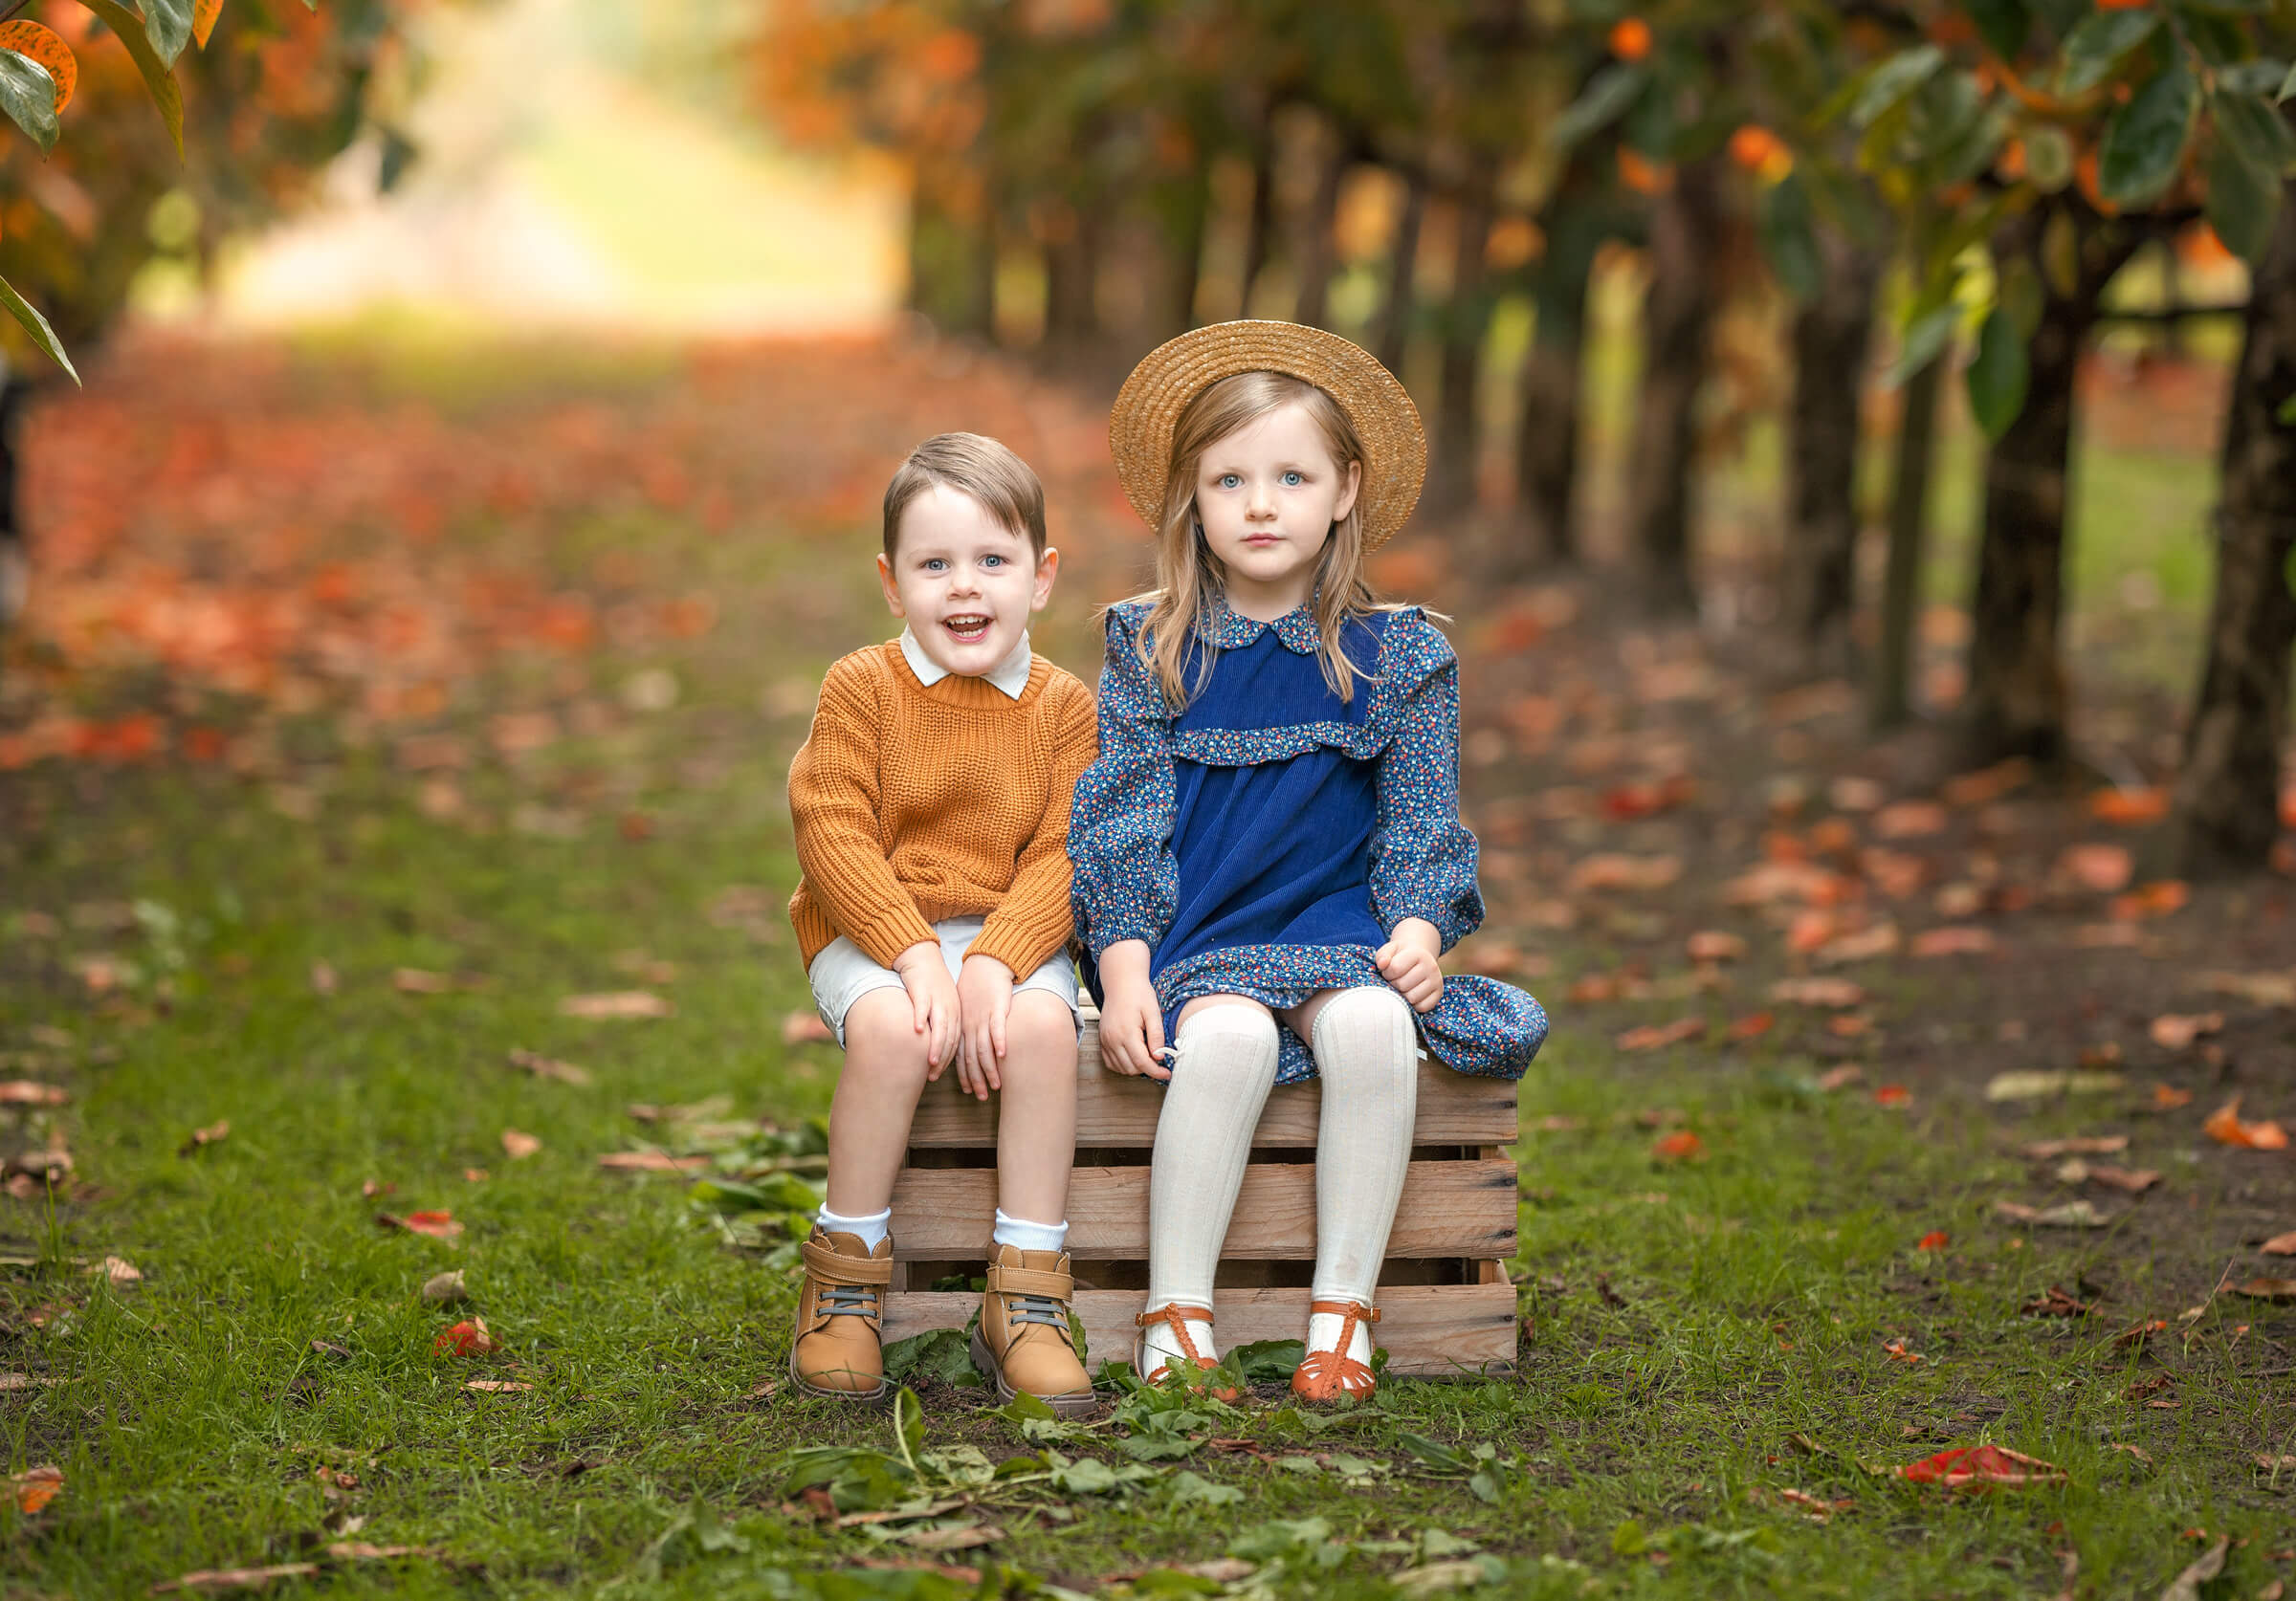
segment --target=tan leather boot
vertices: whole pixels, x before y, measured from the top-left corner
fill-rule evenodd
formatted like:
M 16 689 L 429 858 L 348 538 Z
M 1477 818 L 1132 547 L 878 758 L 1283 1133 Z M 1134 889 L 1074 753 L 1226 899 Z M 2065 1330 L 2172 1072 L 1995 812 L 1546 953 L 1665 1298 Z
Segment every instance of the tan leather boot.
M 1069 1319 L 1074 1291 L 1069 1255 L 1060 1252 L 1030 1251 L 992 1242 L 989 1248 L 987 1279 L 979 1325 L 971 1339 L 974 1364 L 992 1378 L 1001 1400 L 1009 1401 L 1024 1391 L 1044 1400 L 1060 1415 L 1082 1415 L 1097 1405 L 1091 1380 L 1071 1343 Z
M 826 1232 L 817 1224 L 801 1250 L 806 1268 L 788 1370 L 794 1385 L 807 1394 L 841 1399 L 881 1402 L 893 1389 L 884 1375 L 881 1337 L 885 1292 L 892 1280 L 894 1244 L 889 1236 L 872 1253 L 854 1234 Z

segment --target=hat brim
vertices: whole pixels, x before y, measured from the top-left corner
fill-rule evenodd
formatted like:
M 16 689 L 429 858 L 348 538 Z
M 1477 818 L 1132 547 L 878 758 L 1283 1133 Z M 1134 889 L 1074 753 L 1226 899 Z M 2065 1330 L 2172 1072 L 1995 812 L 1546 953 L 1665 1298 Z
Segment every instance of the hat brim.
M 1365 550 L 1376 548 L 1400 530 L 1416 505 L 1424 478 L 1427 444 L 1420 416 L 1404 387 L 1375 357 L 1348 340 L 1313 326 L 1271 320 L 1240 320 L 1208 325 L 1173 339 L 1151 352 L 1135 366 L 1111 410 L 1110 443 L 1119 480 L 1128 500 L 1152 529 L 1159 523 L 1169 472 L 1174 426 L 1181 411 L 1211 384 L 1240 372 L 1270 370 L 1296 377 L 1328 392 L 1346 412 L 1364 447 L 1364 478 L 1358 510 Z

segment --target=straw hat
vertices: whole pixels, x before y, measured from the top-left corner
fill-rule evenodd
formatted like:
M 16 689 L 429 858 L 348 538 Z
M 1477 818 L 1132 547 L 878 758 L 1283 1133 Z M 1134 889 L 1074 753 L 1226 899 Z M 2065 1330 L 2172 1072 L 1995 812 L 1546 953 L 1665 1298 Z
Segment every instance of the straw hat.
M 1140 361 L 1124 384 L 1111 412 L 1110 440 L 1117 473 L 1127 498 L 1152 529 L 1159 524 L 1168 477 L 1174 426 L 1182 409 L 1210 384 L 1233 374 L 1257 370 L 1279 371 L 1312 383 L 1333 396 L 1351 420 L 1363 445 L 1366 459 L 1358 507 L 1364 548 L 1377 548 L 1402 527 L 1417 502 L 1424 475 L 1427 444 L 1418 411 L 1401 384 L 1371 354 L 1343 338 L 1314 327 L 1273 320 L 1238 320 L 1205 326 L 1168 340 Z

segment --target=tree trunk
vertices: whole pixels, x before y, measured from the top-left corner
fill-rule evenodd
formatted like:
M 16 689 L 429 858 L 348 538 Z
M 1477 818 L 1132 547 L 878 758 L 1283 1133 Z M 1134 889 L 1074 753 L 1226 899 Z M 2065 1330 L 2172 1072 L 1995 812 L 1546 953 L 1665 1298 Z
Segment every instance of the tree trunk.
M 30 564 L 25 533 L 19 518 L 20 509 L 18 460 L 23 411 L 35 391 L 34 384 L 11 368 L 0 379 L 0 639 L 4 639 L 29 604 Z M 84 347 L 78 351 L 83 363 L 88 353 Z M 0 369 L 8 369 L 5 358 L 0 356 Z
M 1299 323 L 1322 327 L 1329 325 L 1329 294 L 1336 258 L 1336 224 L 1342 184 L 1348 167 L 1350 152 L 1347 139 L 1335 125 L 1324 128 L 1316 187 L 1302 224 L 1295 257 L 1298 263 L 1298 293 L 1294 318 Z
M 1203 256 L 1213 204 L 1209 162 L 1201 158 L 1178 194 L 1179 219 L 1173 231 L 1171 290 L 1166 318 L 1174 334 L 1195 327 Z
M 1796 378 L 1789 417 L 1787 516 L 1782 579 L 1785 623 L 1801 677 L 1847 672 L 1852 664 L 1851 615 L 1855 599 L 1855 555 L 1858 528 L 1855 488 L 1862 396 L 1880 263 L 1872 253 L 1828 229 L 1820 234 L 1822 267 L 1820 288 L 1793 318 L 1792 337 Z
M 1063 226 L 1046 245 L 1047 300 L 1045 341 L 1048 348 L 1057 354 L 1071 355 L 1090 347 L 1099 330 L 1096 298 L 1101 218 L 1090 209 L 1068 211 Z
M 1249 318 L 1252 314 L 1252 290 L 1269 261 L 1274 227 L 1274 192 L 1275 139 L 1271 118 L 1262 124 L 1253 151 L 1252 186 L 1239 298 L 1239 317 Z
M 1639 396 L 1629 491 L 1629 527 L 1646 607 L 1659 614 L 1690 614 L 1697 608 L 1689 541 L 1696 439 L 1695 405 L 1707 372 L 1711 327 L 1718 303 L 1715 265 L 1723 218 L 1718 167 L 1711 160 L 1682 166 L 1670 190 L 1656 203 L 1650 221 L 1651 278 L 1644 314 L 1645 368 Z
M 1493 175 L 1487 164 L 1479 164 L 1457 197 L 1453 266 L 1444 321 L 1444 340 L 1425 503 L 1433 515 L 1456 515 L 1472 509 L 1476 501 L 1479 449 L 1478 392 L 1481 355 L 1490 318 L 1489 298 L 1485 292 L 1485 252 L 1491 222 Z
M 2079 364 L 2103 287 L 2144 241 L 2135 228 L 2099 218 L 2075 203 L 2076 280 L 2068 294 L 2052 288 L 2044 297 L 2040 324 L 2028 343 L 2029 385 L 2023 409 L 1993 447 L 1985 470 L 1984 524 L 1973 603 L 1968 694 L 1956 732 L 1957 764 L 1974 769 L 2021 756 L 2046 767 L 2061 765 L 2068 754 L 2069 692 L 2059 650 L 2069 470 Z M 2009 251 L 2037 252 L 2050 213 L 2043 211 L 2012 223 L 1999 243 Z
M 1926 510 L 1932 464 L 1938 405 L 1947 361 L 1940 356 L 1912 375 L 1904 386 L 1888 519 L 1888 542 L 1878 652 L 1873 668 L 1869 716 L 1875 730 L 1897 728 L 1910 718 L 1914 629 L 1918 613 L 1926 531 Z
M 1416 263 L 1429 186 L 1424 173 L 1415 166 L 1406 176 L 1406 194 L 1390 247 L 1386 292 L 1374 335 L 1374 354 L 1390 372 L 1401 376 L 1407 348 L 1415 306 Z
M 1538 222 L 1545 243 L 1534 283 L 1534 331 L 1521 371 L 1516 452 L 1517 515 L 1514 537 L 1493 566 L 1493 578 L 1503 581 L 1523 577 L 1542 565 L 1576 561 L 1578 556 L 1574 512 L 1579 444 L 1585 308 L 1595 256 L 1614 223 L 1586 161 L 1575 153 L 1542 208 Z
M 2254 870 L 2266 865 L 2277 831 L 2282 743 L 2285 733 L 2291 648 L 2296 647 L 2296 594 L 2291 591 L 2289 562 L 2296 550 L 2296 417 L 2286 410 L 2296 393 L 2296 184 L 2284 193 L 2275 237 L 2254 277 L 2223 444 L 2217 582 L 2211 615 L 2207 658 L 2187 735 L 2183 771 L 2176 791 L 2174 830 L 2181 868 L 2189 877 Z
M 994 231 L 987 217 L 969 218 L 941 201 L 945 186 L 929 167 L 918 172 L 912 203 L 909 235 L 909 306 L 946 332 L 985 336 L 994 330 Z

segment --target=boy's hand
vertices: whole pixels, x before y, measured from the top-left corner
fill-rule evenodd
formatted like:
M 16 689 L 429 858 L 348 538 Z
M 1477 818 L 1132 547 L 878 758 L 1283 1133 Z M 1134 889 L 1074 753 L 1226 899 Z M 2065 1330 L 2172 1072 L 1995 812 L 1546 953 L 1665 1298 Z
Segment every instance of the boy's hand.
M 959 1082 L 962 1090 L 985 1101 L 989 1090 L 1002 1088 L 999 1064 L 1006 1051 L 1006 1026 L 1015 975 L 1003 961 L 987 955 L 969 955 L 964 958 L 957 985 L 960 1007 Z
M 1423 919 L 1407 918 L 1398 922 L 1387 942 L 1374 955 L 1382 976 L 1419 1012 L 1428 1012 L 1439 1002 L 1443 990 L 1443 976 L 1438 964 L 1441 943 L 1440 933 L 1432 924 Z
M 949 975 L 938 941 L 921 941 L 906 950 L 895 959 L 894 968 L 914 1006 L 916 1031 L 926 1037 L 929 1082 L 938 1080 L 955 1053 L 959 1040 L 960 1007 L 957 987 Z
M 1127 940 L 1108 947 L 1099 959 L 1104 994 L 1099 1028 L 1103 1064 L 1111 1071 L 1126 1076 L 1145 1076 L 1158 1081 L 1168 1081 L 1172 1071 L 1163 1060 L 1164 1038 L 1161 1008 L 1149 977 L 1150 949 L 1144 941 Z

